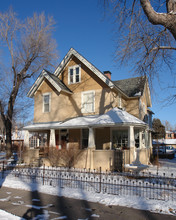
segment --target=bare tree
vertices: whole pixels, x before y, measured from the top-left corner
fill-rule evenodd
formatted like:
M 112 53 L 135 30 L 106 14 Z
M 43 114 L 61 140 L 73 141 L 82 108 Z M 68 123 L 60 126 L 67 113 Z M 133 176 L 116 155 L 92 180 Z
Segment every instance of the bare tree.
M 172 131 L 173 129 L 173 127 L 169 121 L 165 120 L 162 124 L 165 126 L 165 130 L 168 131 Z
M 151 81 L 155 76 L 159 77 L 159 70 L 161 70 L 161 67 L 166 67 L 166 66 L 172 70 L 172 65 L 175 61 L 176 49 L 175 43 L 176 37 L 176 0 L 161 0 L 157 1 L 151 0 L 139 0 L 141 1 L 134 0 L 130 1 L 122 0 L 104 0 L 105 9 L 109 8 L 112 16 L 112 10 L 115 17 L 115 24 L 118 25 L 117 39 L 116 58 L 123 63 L 130 61 L 134 68 L 137 73 L 144 74 L 148 75 Z
M 15 110 L 15 106 L 18 100 L 23 101 L 25 96 L 24 89 L 28 87 L 28 86 L 31 81 L 31 77 L 35 77 L 42 69 L 52 65 L 52 63 L 55 59 L 57 54 L 55 50 L 56 46 L 55 42 L 52 38 L 53 29 L 54 25 L 54 21 L 52 17 L 45 18 L 44 12 L 39 15 L 35 13 L 32 17 L 28 17 L 25 21 L 21 21 L 17 18 L 16 14 L 11 7 L 7 12 L 1 13 L 0 11 L 0 37 L 1 41 L 0 46 L 1 52 L 0 71 L 0 111 L 1 117 L 5 127 L 6 132 L 7 154 L 10 155 L 11 153 L 11 138 L 12 122 L 14 114 L 18 110 Z

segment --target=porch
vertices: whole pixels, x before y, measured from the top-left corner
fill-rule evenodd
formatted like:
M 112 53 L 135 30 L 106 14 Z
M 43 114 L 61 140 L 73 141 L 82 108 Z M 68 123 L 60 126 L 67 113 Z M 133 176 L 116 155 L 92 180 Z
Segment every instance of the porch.
M 59 151 L 69 151 L 74 149 L 74 153 L 79 151 L 79 156 L 74 162 L 73 166 L 79 168 L 96 169 L 102 166 L 102 170 L 116 170 L 122 171 L 125 164 L 132 163 L 135 158 L 135 151 L 139 151 L 139 158 L 141 163 L 145 164 L 149 164 L 150 151 L 152 146 L 151 143 L 151 133 L 146 124 L 133 116 L 128 114 L 128 113 L 118 109 L 109 112 L 114 114 L 112 115 L 107 113 L 101 116 L 92 116 L 78 117 L 64 122 L 52 123 L 38 124 L 32 125 L 27 127 L 24 144 L 28 149 L 28 163 L 29 159 L 30 151 L 36 151 L 38 148 L 38 158 L 42 157 L 41 153 L 42 151 L 46 153 L 43 157 L 43 162 L 45 165 L 49 165 L 49 161 L 47 157 L 52 147 L 56 148 Z M 31 142 L 29 137 L 32 132 L 34 137 L 38 137 L 38 140 Z M 128 118 L 126 121 L 121 117 L 119 122 L 119 114 L 122 114 Z M 42 142 L 41 135 L 46 142 Z M 58 157 L 58 166 L 60 165 Z M 31 146 L 33 142 L 35 145 Z

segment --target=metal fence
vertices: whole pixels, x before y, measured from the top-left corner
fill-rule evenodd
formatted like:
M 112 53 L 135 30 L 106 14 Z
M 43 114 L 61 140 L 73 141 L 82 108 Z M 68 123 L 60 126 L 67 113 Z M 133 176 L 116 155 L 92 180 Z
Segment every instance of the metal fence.
M 62 188 L 72 188 L 95 192 L 98 193 L 105 193 L 120 196 L 132 196 L 143 197 L 149 199 L 168 201 L 176 201 L 176 179 L 172 173 L 170 177 L 166 177 L 164 174 L 162 176 L 157 174 L 156 175 L 149 173 L 143 173 L 136 175 L 133 173 L 118 173 L 102 172 L 101 169 L 92 171 L 83 169 L 83 170 L 71 168 L 72 169 L 61 167 L 54 168 L 50 168 L 42 167 L 44 168 L 28 167 L 19 167 L 16 166 L 12 167 L 7 167 L 2 168 L 0 177 L 4 178 L 9 175 L 10 176 L 17 177 L 24 181 L 57 187 Z

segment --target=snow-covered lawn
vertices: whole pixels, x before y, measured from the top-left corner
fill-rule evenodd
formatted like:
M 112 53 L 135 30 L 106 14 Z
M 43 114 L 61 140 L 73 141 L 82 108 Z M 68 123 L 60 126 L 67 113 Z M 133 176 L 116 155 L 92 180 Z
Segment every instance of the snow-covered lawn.
M 3 220 L 22 220 L 22 218 L 9 213 L 5 211 L 0 209 L 0 219 Z
M 107 205 L 119 205 L 121 206 L 132 207 L 136 209 L 147 210 L 158 213 L 176 215 L 176 203 L 172 201 L 166 201 L 147 199 L 130 195 L 126 196 L 112 195 L 102 193 L 98 193 L 83 191 L 80 189 L 71 189 L 72 194 L 68 188 L 61 188 L 44 185 L 36 183 L 30 183 L 29 181 L 21 180 L 20 178 L 11 176 L 7 176 L 3 183 L 2 186 L 31 191 L 37 190 L 41 192 L 53 195 L 64 196 L 70 198 L 81 199 L 93 202 L 101 203 Z M 170 160 L 164 159 L 160 160 L 160 167 L 155 166 L 151 166 L 148 170 L 149 172 L 154 173 L 158 172 L 161 173 L 165 173 L 166 176 L 171 176 L 171 172 L 176 178 L 176 158 L 172 159 L 174 160 Z M 13 219 L 21 219 L 14 216 L 4 212 L 4 211 L 0 210 L 0 219 L 6 218 L 10 220 Z M 8 198 L 0 198 L 0 200 Z M 5 215 L 9 215 L 7 218 Z M 1 217 L 2 214 L 2 218 Z

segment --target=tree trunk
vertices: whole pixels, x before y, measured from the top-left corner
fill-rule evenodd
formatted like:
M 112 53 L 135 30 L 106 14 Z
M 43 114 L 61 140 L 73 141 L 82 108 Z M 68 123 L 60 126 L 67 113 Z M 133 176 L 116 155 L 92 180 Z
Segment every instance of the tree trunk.
M 6 128 L 6 148 L 7 158 L 9 158 L 11 156 L 12 152 L 12 143 L 11 138 L 12 124 L 10 119 L 6 119 L 5 130 Z
M 168 12 L 169 11 L 171 12 L 167 13 L 157 13 L 153 8 L 151 4 L 150 0 L 140 0 L 140 2 L 144 12 L 146 15 L 150 23 L 151 23 L 154 25 L 161 25 L 169 30 L 170 32 L 173 36 L 176 41 L 176 15 L 174 14 L 176 6 L 176 5 L 175 1 L 171 0 L 168 0 L 166 4 Z

